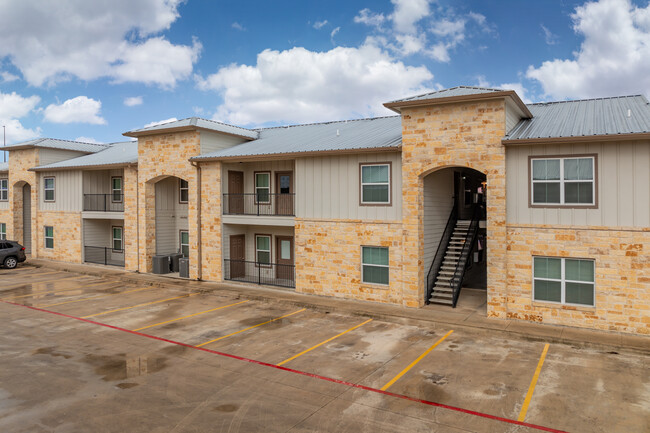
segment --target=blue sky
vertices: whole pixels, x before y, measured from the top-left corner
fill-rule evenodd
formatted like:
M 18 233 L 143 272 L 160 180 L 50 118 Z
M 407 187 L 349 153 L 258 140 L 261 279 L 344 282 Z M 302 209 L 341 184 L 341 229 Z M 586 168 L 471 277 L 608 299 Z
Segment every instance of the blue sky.
M 527 102 L 650 93 L 650 5 L 644 0 L 561 1 L 468 0 L 280 1 L 117 0 L 107 1 L 63 0 L 52 2 L 34 0 L 4 0 L 0 5 L 0 125 L 6 125 L 8 144 L 42 136 L 93 142 L 124 141 L 123 132 L 155 122 L 197 116 L 244 126 L 290 124 L 392 114 L 380 105 L 389 100 L 457 85 L 475 85 L 512 88 Z

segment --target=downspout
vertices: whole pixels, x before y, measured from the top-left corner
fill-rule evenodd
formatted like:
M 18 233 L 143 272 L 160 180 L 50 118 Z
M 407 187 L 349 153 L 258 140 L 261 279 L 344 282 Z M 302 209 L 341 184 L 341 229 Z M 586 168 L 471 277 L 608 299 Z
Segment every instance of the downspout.
M 137 262 L 137 266 L 136 273 L 140 273 L 140 246 L 139 223 L 139 216 L 140 212 L 139 199 L 139 171 L 136 167 L 136 235 L 137 243 L 136 241 Z
M 202 203 L 201 186 L 202 182 L 201 175 L 201 169 L 199 163 L 192 161 L 189 162 L 197 169 L 197 204 L 196 209 L 197 239 L 197 280 L 202 280 L 202 239 L 201 235 L 202 231 L 201 224 L 201 201 Z

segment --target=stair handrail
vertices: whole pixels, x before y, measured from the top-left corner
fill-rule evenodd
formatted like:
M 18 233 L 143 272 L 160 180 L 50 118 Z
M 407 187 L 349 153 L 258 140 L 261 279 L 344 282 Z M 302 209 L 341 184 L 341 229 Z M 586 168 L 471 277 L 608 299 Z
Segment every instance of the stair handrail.
M 457 222 L 457 208 L 455 204 L 455 197 L 454 199 L 451 212 L 441 238 L 435 255 L 428 272 L 427 275 L 425 299 L 425 303 L 429 304 L 435 282 L 443 262 L 447 248 Z
M 471 256 L 477 237 L 480 218 L 481 220 L 483 214 L 482 209 L 482 205 L 476 204 L 473 210 L 472 216 L 461 252 L 452 277 L 450 280 L 449 284 L 452 289 L 453 298 L 452 301 L 452 307 L 455 308 L 458 300 L 465 272 Z

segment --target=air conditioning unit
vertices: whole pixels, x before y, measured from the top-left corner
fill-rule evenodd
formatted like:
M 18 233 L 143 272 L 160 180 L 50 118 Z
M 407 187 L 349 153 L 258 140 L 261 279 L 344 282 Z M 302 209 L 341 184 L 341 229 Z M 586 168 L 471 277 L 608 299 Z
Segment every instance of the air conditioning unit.
M 170 256 L 166 255 L 155 255 L 153 258 L 153 274 L 166 274 L 170 272 Z
M 179 276 L 182 278 L 189 278 L 189 258 L 180 258 L 179 261 Z
M 172 254 L 169 256 L 171 261 L 170 266 L 171 264 L 171 272 L 179 272 L 179 260 L 184 256 L 180 253 L 174 253 L 176 254 Z

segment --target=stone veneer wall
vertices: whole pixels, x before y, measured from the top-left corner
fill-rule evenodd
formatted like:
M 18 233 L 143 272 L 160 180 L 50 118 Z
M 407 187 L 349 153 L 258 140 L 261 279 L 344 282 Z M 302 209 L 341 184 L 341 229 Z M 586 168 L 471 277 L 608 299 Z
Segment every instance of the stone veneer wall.
M 124 234 L 125 266 L 126 270 L 134 271 L 138 270 L 138 200 L 137 194 L 138 190 L 138 171 L 137 167 L 130 166 L 124 168 L 123 174 L 124 196 Z
M 505 149 L 501 142 L 505 132 L 505 101 L 501 99 L 478 102 L 471 102 L 402 109 L 402 144 L 404 260 L 403 265 L 403 278 L 404 284 L 402 305 L 421 306 L 424 302 L 425 272 L 423 268 L 423 177 L 438 169 L 457 166 L 469 167 L 484 173 L 487 178 L 487 229 L 488 317 L 506 317 L 506 252 Z
M 507 317 L 529 321 L 650 335 L 650 236 L 650 229 L 596 227 L 586 228 L 533 225 L 507 226 L 507 280 L 508 286 Z M 562 305 L 532 300 L 532 256 L 587 258 L 595 260 L 596 294 L 595 307 Z
M 218 281 L 222 281 L 222 233 L 221 216 L 222 212 L 221 205 L 221 177 L 222 175 L 220 162 L 212 162 L 201 165 L 201 227 L 202 273 L 201 278 L 205 280 Z
M 39 214 L 38 209 L 40 184 L 36 173 L 28 170 L 28 169 L 39 165 L 39 151 L 35 148 L 30 149 L 18 150 L 9 152 L 9 204 L 13 219 L 7 223 L 7 238 L 24 244 L 23 233 L 23 203 L 22 188 L 25 182 L 31 185 L 31 199 L 32 211 L 31 210 L 32 257 L 38 257 L 39 252 L 38 243 L 41 236 L 38 227 L 38 218 Z
M 37 247 L 32 244 L 32 249 L 38 251 L 38 257 L 43 258 L 75 263 L 82 263 L 82 228 L 81 214 L 77 212 L 51 211 L 39 211 L 39 226 L 32 226 L 32 232 L 39 232 Z M 54 230 L 54 249 L 45 249 L 44 230 L 44 226 L 52 226 Z
M 398 222 L 347 220 L 317 220 L 296 218 L 295 230 L 296 292 L 397 304 L 402 303 L 402 236 L 402 225 Z M 389 247 L 389 258 L 390 270 L 388 286 L 361 283 L 361 246 L 380 246 Z
M 10 236 L 13 236 L 11 229 L 13 226 L 13 215 L 10 209 L 0 209 L 0 223 L 5 223 L 6 225 L 6 230 L 7 238 L 8 240 L 12 240 L 14 239 Z

